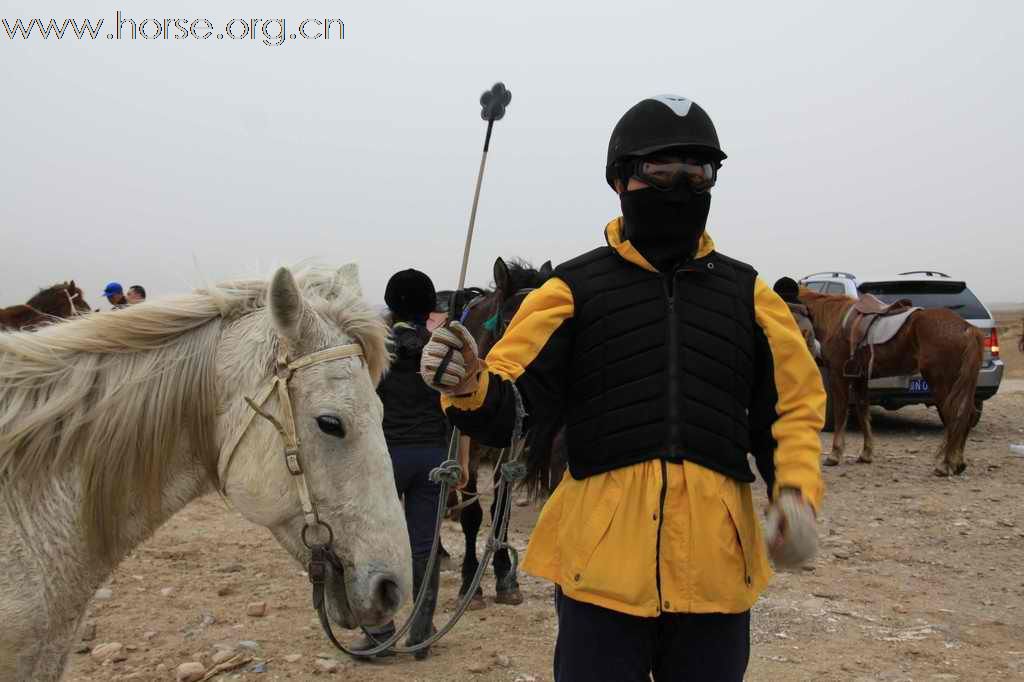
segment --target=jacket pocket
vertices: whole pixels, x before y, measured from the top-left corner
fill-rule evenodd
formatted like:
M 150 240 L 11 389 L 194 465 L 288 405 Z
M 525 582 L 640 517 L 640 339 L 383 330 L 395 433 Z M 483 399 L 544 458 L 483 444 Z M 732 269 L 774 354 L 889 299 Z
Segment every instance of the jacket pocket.
M 607 475 L 604 484 L 598 488 L 587 486 L 576 493 L 562 516 L 560 530 L 563 564 L 563 576 L 570 585 L 579 585 L 589 564 L 602 541 L 608 533 L 622 498 L 622 487 Z
M 743 579 L 746 586 L 751 587 L 753 580 L 754 539 L 751 535 L 748 525 L 739 511 L 738 504 L 733 495 L 734 490 L 723 490 L 722 502 L 725 507 L 739 546 L 743 561 L 744 571 Z

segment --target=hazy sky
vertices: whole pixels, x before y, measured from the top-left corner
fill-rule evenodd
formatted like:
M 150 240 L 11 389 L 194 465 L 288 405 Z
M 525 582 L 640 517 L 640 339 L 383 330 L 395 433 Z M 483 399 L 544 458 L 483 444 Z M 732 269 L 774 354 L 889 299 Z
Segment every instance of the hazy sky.
M 602 243 L 602 226 L 618 213 L 618 201 L 602 179 L 608 135 L 620 114 L 645 96 L 670 92 L 694 99 L 711 114 L 728 157 L 714 192 L 709 229 L 722 252 L 753 264 L 767 280 L 834 267 L 867 275 L 930 267 L 963 277 L 984 301 L 1023 301 L 1021 231 L 1024 188 L 1024 5 L 1018 2 L 621 2 L 225 2 L 47 3 L 0 0 L 0 19 L 94 17 L 112 29 L 117 8 L 133 19 L 206 18 L 218 29 L 235 17 L 284 18 L 290 34 L 304 17 L 342 18 L 345 40 L 288 40 L 276 47 L 252 40 L 8 39 L 0 25 L 0 255 L 0 304 L 22 302 L 41 285 L 75 277 L 95 308 L 106 280 L 144 284 L 154 296 L 237 275 L 267 274 L 273 266 L 311 258 L 360 264 L 366 297 L 381 302 L 385 281 L 396 270 L 414 266 L 431 274 L 440 289 L 452 285 L 457 275 L 484 129 L 476 99 L 497 79 L 514 92 L 507 118 L 497 124 L 479 211 L 469 283 L 487 284 L 496 255 L 559 262 Z

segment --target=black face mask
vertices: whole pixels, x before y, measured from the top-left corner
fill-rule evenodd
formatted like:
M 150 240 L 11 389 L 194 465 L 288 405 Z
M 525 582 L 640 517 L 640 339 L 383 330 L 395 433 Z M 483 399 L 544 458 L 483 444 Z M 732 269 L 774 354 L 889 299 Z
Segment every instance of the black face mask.
M 677 263 L 691 257 L 695 254 L 709 214 L 711 197 L 709 193 L 694 194 L 687 188 L 681 187 L 670 191 L 663 191 L 653 188 L 647 188 L 621 193 L 620 199 L 625 225 L 625 236 L 650 263 L 660 271 L 669 270 Z

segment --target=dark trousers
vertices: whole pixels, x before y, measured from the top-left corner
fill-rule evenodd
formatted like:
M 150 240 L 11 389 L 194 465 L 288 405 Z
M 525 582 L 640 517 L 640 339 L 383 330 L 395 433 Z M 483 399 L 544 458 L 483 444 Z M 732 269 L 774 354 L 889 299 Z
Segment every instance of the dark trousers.
M 655 618 L 637 617 L 570 599 L 559 591 L 556 601 L 558 632 L 554 657 L 554 677 L 557 682 L 650 682 L 652 672 L 654 682 L 729 682 L 743 680 L 749 657 L 750 611 L 739 614 L 664 614 Z
M 435 527 L 437 505 L 440 491 L 440 485 L 429 480 L 429 472 L 443 461 L 447 454 L 442 447 L 390 447 L 390 451 L 398 493 L 404 500 L 405 512 L 413 558 L 430 554 Z

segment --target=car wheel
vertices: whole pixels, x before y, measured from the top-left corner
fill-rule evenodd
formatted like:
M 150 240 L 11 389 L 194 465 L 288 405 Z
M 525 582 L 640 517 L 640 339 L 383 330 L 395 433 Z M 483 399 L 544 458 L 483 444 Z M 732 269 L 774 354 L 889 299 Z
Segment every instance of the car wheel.
M 824 388 L 826 395 L 825 418 L 823 429 L 824 432 L 832 432 L 834 429 L 833 400 L 830 386 L 829 371 L 825 366 L 819 367 Z

